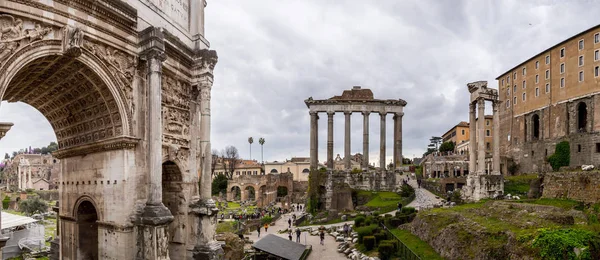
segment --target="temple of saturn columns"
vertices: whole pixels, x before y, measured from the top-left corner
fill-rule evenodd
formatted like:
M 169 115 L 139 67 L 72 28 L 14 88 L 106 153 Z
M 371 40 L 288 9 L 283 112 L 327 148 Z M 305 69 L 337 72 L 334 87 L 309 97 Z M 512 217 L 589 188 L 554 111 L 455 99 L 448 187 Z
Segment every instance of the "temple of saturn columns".
M 371 89 L 363 89 L 359 86 L 355 86 L 350 90 L 345 90 L 341 96 L 335 96 L 331 98 L 322 100 L 315 100 L 311 97 L 304 101 L 309 109 L 310 118 L 310 147 L 311 169 L 318 169 L 318 127 L 319 113 L 326 113 L 328 118 L 327 123 L 328 128 L 327 135 L 327 159 L 326 164 L 329 169 L 334 169 L 333 134 L 333 121 L 335 113 L 344 113 L 345 119 L 344 165 L 345 170 L 351 170 L 351 113 L 361 113 L 363 116 L 363 152 L 362 169 L 368 169 L 369 165 L 369 117 L 371 113 L 376 113 L 380 115 L 380 139 L 380 158 L 379 165 L 381 170 L 386 170 L 386 118 L 388 114 L 392 114 L 394 122 L 393 159 L 394 169 L 398 169 L 402 164 L 402 125 L 403 109 L 407 102 L 401 99 L 393 100 L 386 100 L 374 99 Z
M 463 189 L 462 195 L 464 199 L 477 201 L 484 198 L 490 198 L 496 195 L 501 195 L 503 191 L 503 178 L 500 172 L 499 137 L 499 110 L 500 102 L 497 89 L 487 89 L 487 81 L 479 81 L 467 84 L 470 93 L 469 114 L 470 139 L 469 142 L 469 167 L 470 171 L 467 178 L 467 182 Z M 476 120 L 477 116 L 484 119 L 485 113 L 485 101 L 491 101 L 493 109 L 493 145 L 492 168 L 491 172 L 486 170 L 485 145 L 485 120 Z

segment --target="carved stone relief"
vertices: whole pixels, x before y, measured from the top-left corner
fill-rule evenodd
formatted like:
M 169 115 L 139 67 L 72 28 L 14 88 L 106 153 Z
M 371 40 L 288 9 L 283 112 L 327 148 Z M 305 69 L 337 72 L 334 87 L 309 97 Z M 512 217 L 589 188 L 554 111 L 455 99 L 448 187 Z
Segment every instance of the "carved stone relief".
M 188 148 L 190 147 L 190 127 L 192 118 L 192 114 L 190 110 L 191 95 L 192 89 L 190 85 L 169 75 L 163 74 L 162 81 L 163 82 L 162 89 L 163 121 L 163 143 Z
M 49 27 L 44 27 L 40 24 L 19 18 L 6 14 L 0 14 L 0 66 L 4 63 L 8 57 L 18 49 L 32 42 L 42 39 L 53 30 Z M 29 24 L 33 28 L 26 29 L 25 23 Z

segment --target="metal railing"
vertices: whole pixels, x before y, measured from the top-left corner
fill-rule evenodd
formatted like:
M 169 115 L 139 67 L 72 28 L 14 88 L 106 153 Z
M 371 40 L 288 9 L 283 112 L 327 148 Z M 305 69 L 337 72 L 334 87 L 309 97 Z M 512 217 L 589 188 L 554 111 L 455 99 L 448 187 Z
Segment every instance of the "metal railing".
M 421 260 L 421 258 L 409 248 L 396 236 L 392 233 L 386 225 L 382 222 L 381 221 L 380 224 L 384 230 L 396 240 L 398 241 L 398 250 L 397 252 L 400 259 L 407 260 Z

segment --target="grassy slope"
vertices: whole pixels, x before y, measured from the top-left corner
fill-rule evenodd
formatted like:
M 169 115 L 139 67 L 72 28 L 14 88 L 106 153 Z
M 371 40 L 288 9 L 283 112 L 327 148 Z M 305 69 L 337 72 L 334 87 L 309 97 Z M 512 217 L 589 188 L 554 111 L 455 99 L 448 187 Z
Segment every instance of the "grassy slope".
M 392 211 L 396 209 L 398 202 L 402 202 L 403 205 L 406 205 L 411 202 L 404 198 L 403 198 L 398 194 L 394 192 L 377 192 L 363 191 L 359 191 L 358 196 L 363 196 L 368 194 L 371 199 L 364 205 L 373 208 L 379 208 L 380 213 L 384 213 Z
M 536 174 L 526 174 L 528 175 L 508 176 L 505 177 L 504 190 L 504 194 L 518 195 L 520 196 L 527 195 L 530 185 L 529 186 L 530 181 L 536 179 L 538 175 Z
M 422 259 L 435 260 L 441 260 L 443 259 L 430 245 L 423 241 L 418 237 L 414 235 L 409 231 L 405 230 L 395 229 L 391 232 L 402 241 L 405 245 Z

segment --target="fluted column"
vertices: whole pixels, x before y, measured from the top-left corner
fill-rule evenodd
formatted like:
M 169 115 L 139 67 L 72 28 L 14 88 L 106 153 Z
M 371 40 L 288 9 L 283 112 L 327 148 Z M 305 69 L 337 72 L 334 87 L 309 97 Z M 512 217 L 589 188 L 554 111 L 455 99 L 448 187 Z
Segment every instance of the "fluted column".
M 403 156 L 402 155 L 402 123 L 403 113 L 396 113 L 394 116 L 394 163 L 395 169 L 399 169 L 402 165 Z
M 20 167 L 17 168 L 18 180 L 18 189 L 21 190 L 22 188 L 21 186 L 22 182 L 22 178 L 21 176 L 22 172 L 22 168 Z
M 368 111 L 364 111 L 366 112 L 362 112 L 363 118 L 363 158 L 362 167 L 364 170 L 368 170 L 369 162 L 369 118 L 370 112 Z
M 327 167 L 333 169 L 334 167 L 333 149 L 334 145 L 333 136 L 333 126 L 334 116 L 335 112 L 327 112 L 328 120 L 327 150 Z
M 200 178 L 201 187 L 199 195 L 202 200 L 212 200 L 212 184 L 211 171 L 212 165 L 211 132 L 211 116 L 210 111 L 211 101 L 212 79 L 204 81 L 199 85 L 200 91 L 200 136 L 199 134 L 200 148 L 198 152 L 202 155 L 201 175 Z
M 380 166 L 381 170 L 385 170 L 386 168 L 386 160 L 385 162 L 386 154 L 386 113 L 384 112 L 380 112 Z
M 317 170 L 318 166 L 318 114 L 319 113 L 313 111 L 309 112 L 311 118 L 310 125 L 310 163 L 311 170 Z
M 493 136 L 493 168 L 492 173 L 495 175 L 500 175 L 500 159 L 499 144 L 500 140 L 499 111 L 500 102 L 498 101 L 494 101 L 493 104 L 493 130 L 492 128 Z
M 469 140 L 469 173 L 470 175 L 474 175 L 477 169 L 476 168 L 476 157 L 477 153 L 476 146 L 476 104 L 477 103 L 473 102 L 469 104 L 469 135 L 470 133 Z
M 485 100 L 481 98 L 477 102 L 478 108 L 477 131 L 477 140 L 478 138 L 477 145 L 478 149 L 477 158 L 477 169 L 480 174 L 485 174 L 486 167 L 485 162 L 485 154 L 486 156 L 485 149 Z
M 346 111 L 345 113 L 344 111 L 345 119 L 345 145 L 344 143 L 345 156 L 344 161 L 345 169 L 351 169 L 351 160 L 350 162 L 351 152 L 351 113 L 353 112 Z

